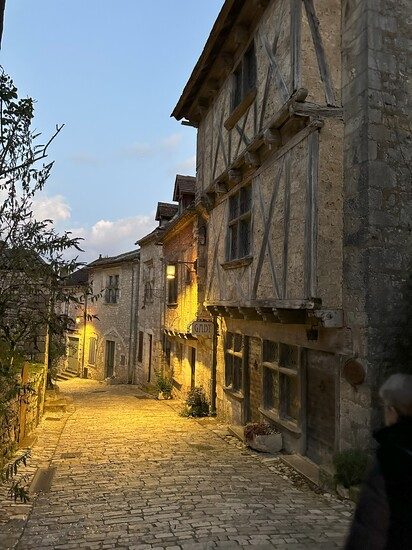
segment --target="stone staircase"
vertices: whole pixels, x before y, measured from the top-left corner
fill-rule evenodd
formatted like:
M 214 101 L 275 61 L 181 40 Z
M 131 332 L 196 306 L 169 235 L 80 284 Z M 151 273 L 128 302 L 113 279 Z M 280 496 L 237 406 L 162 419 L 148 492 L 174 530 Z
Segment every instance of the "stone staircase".
M 67 380 L 77 377 L 78 377 L 78 373 L 68 368 L 64 371 L 63 371 L 56 376 L 56 381 L 60 381 Z
M 45 401 L 44 408 L 44 413 L 46 420 L 60 420 L 66 412 L 68 412 L 73 406 L 73 399 L 62 395 L 57 386 L 54 389 L 46 391 Z

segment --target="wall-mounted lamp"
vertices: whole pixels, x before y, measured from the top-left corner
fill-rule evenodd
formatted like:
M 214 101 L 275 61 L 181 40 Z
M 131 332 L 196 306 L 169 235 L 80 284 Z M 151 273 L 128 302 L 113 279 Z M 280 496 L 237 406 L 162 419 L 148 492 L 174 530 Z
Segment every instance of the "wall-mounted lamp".
M 197 260 L 193 261 L 195 262 L 177 261 L 176 261 L 172 264 L 167 264 L 166 267 L 166 277 L 168 280 L 172 280 L 176 278 L 176 266 L 177 264 L 181 264 L 185 265 L 188 269 L 188 270 L 191 274 L 193 272 L 189 270 L 189 266 L 193 265 L 195 274 L 197 271 Z
M 174 279 L 176 275 L 176 265 L 172 264 L 168 264 L 166 267 L 166 278 L 170 280 Z
M 75 319 L 75 323 L 78 324 L 80 324 L 81 320 L 81 317 L 76 317 Z

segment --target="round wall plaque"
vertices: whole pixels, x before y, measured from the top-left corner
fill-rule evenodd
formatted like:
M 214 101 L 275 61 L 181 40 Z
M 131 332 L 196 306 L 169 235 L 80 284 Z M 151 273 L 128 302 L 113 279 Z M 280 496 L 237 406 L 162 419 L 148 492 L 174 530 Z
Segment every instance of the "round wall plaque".
M 365 372 L 364 368 L 361 363 L 354 359 L 349 359 L 343 367 L 343 375 L 346 381 L 350 383 L 352 386 L 356 386 L 360 385 L 364 382 L 365 378 Z

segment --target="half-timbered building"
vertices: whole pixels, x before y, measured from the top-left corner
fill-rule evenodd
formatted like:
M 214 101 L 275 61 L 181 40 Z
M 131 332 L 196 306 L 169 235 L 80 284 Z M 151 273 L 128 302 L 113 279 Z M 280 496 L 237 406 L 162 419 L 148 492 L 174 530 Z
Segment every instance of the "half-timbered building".
M 357 79 L 364 57 L 355 55 L 358 42 L 368 35 L 368 21 L 359 2 L 342 2 L 338 0 L 226 0 L 200 57 L 172 115 L 197 129 L 196 206 L 207 226 L 207 258 L 200 302 L 218 323 L 216 398 L 218 412 L 236 426 L 252 420 L 265 419 L 282 431 L 285 449 L 305 455 L 318 464 L 329 464 L 334 453 L 343 446 L 362 447 L 368 440 L 373 417 L 371 396 L 377 380 L 370 367 L 368 314 L 363 301 L 357 305 L 351 294 L 359 280 L 354 273 L 351 258 L 358 262 L 360 273 L 366 273 L 361 258 L 362 243 L 354 233 L 362 226 L 367 235 L 373 215 L 359 213 L 358 222 L 350 217 L 362 186 L 367 197 L 368 180 L 366 175 L 355 192 L 352 170 L 368 159 L 368 133 L 364 131 L 365 145 L 358 142 L 351 132 L 356 125 L 365 129 L 369 121 L 347 114 L 344 124 L 341 93 L 348 114 L 364 82 Z M 362 25 L 355 25 L 357 16 L 362 17 Z M 368 292 L 365 286 L 359 296 Z

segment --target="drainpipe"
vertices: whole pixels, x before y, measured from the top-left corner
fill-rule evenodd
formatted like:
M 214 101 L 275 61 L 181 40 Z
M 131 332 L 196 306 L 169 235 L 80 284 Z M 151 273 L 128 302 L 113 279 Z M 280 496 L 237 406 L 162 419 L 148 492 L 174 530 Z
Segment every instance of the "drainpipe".
M 218 332 L 218 327 L 217 316 L 213 314 L 213 327 L 212 350 L 212 354 L 211 377 L 211 395 L 210 412 L 211 416 L 216 416 L 216 397 L 217 375 L 217 354 Z

